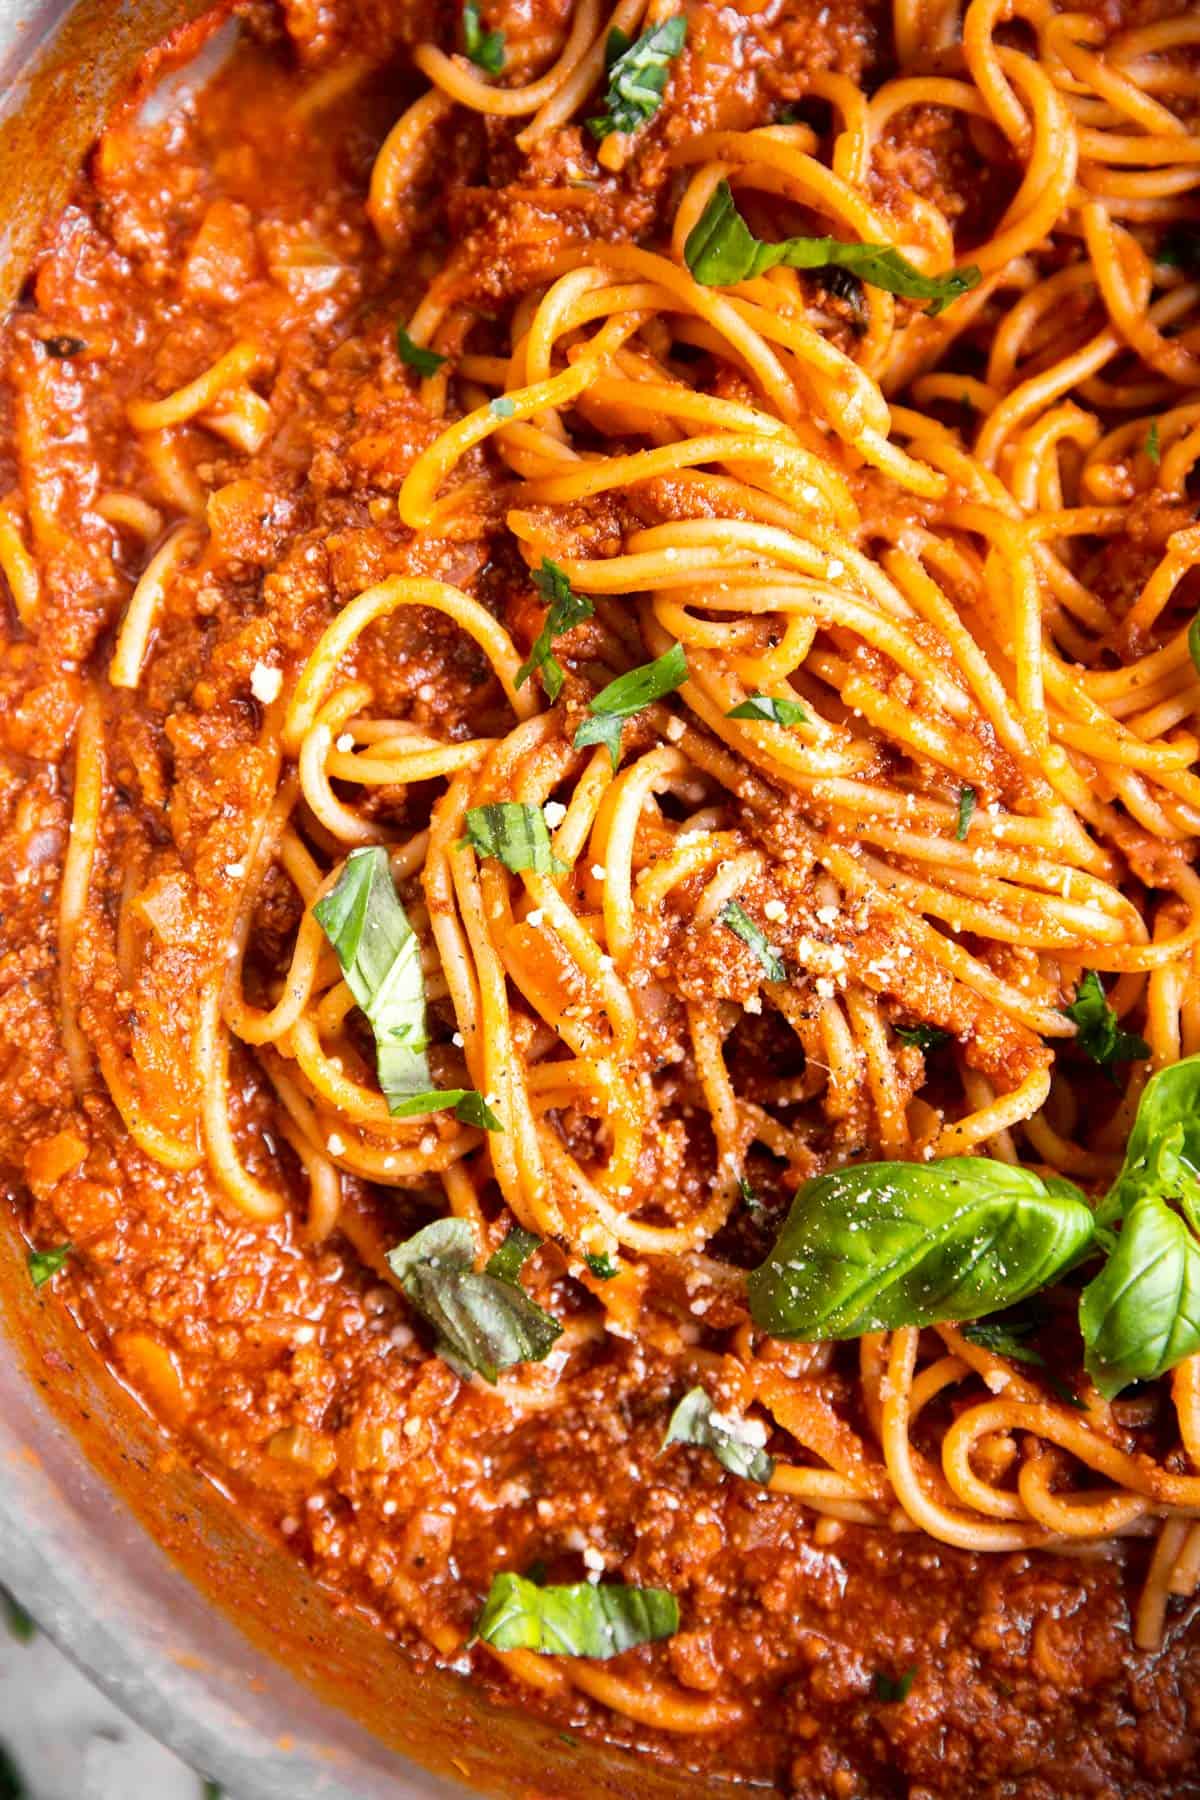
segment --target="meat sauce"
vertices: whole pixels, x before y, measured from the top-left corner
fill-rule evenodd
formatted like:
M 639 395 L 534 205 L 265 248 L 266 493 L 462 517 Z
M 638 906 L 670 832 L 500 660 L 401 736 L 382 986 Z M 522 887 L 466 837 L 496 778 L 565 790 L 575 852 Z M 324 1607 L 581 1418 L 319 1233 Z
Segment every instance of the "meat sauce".
M 678 1767 L 681 1793 L 709 1768 L 806 1800 L 954 1796 L 1182 1796 L 1200 1791 L 1200 1649 L 1191 1605 L 1174 1604 L 1161 1653 L 1133 1649 L 1129 1610 L 1149 1552 L 1136 1541 L 1092 1555 L 968 1555 L 924 1539 L 816 1518 L 797 1502 L 731 1479 L 699 1450 L 659 1454 L 678 1369 L 656 1343 L 597 1337 L 567 1383 L 539 1370 L 519 1404 L 460 1378 L 431 1352 L 427 1330 L 345 1234 L 310 1248 L 297 1215 L 263 1228 L 230 1217 L 203 1170 L 173 1174 L 136 1148 L 100 1086 L 75 1103 L 59 1028 L 57 902 L 70 810 L 70 750 L 89 662 L 102 664 L 143 555 L 140 541 L 96 513 L 97 498 L 116 491 L 159 499 L 123 410 L 132 398 L 171 392 L 244 337 L 269 352 L 272 431 L 252 457 L 195 428 L 188 449 L 207 489 L 210 555 L 173 584 L 142 686 L 110 703 L 106 842 L 114 868 L 133 844 L 153 846 L 138 879 L 157 877 L 165 951 L 133 1011 L 116 967 L 82 996 L 88 1036 L 157 1044 L 209 966 L 212 928 L 263 788 L 251 675 L 266 658 L 295 668 L 339 607 L 384 574 L 431 574 L 469 589 L 529 642 L 529 580 L 502 533 L 502 489 L 456 537 L 413 543 L 390 502 L 415 455 L 435 435 L 393 341 L 450 244 L 477 244 L 460 299 L 496 322 L 564 238 L 651 236 L 670 215 L 667 147 L 680 134 L 763 123 L 803 97 L 810 72 L 829 68 L 871 84 L 888 71 L 889 20 L 867 0 L 698 6 L 670 98 L 621 175 L 580 179 L 581 130 L 567 126 L 522 158 L 508 123 L 454 111 L 432 136 L 399 222 L 400 250 L 385 256 L 363 209 L 373 158 L 390 124 L 420 89 L 405 50 L 446 30 L 440 8 L 419 3 L 253 3 L 236 10 L 240 42 L 214 78 L 157 119 L 140 102 L 221 21 L 209 20 L 150 60 L 47 236 L 5 339 L 0 478 L 39 517 L 40 624 L 28 634 L 10 620 L 0 659 L 0 1154 L 9 1203 L 32 1243 L 76 1246 L 53 1291 L 181 1446 L 291 1549 L 328 1593 L 370 1613 L 405 1657 L 443 1661 L 432 1640 L 467 1635 L 494 1570 L 543 1564 L 551 1580 L 580 1580 L 601 1561 L 608 1578 L 675 1592 L 684 1623 L 670 1643 L 629 1652 L 615 1667 L 630 1680 L 655 1669 L 693 1692 L 741 1699 L 745 1728 L 695 1740 L 656 1731 L 584 1699 L 534 1697 L 476 1649 L 472 1674 L 506 1702 L 540 1706 L 574 1735 L 626 1743 Z M 443 735 L 470 735 L 504 700 L 474 651 L 444 621 L 406 608 L 379 634 L 370 675 L 384 706 Z M 920 161 L 946 212 L 994 202 L 969 144 L 944 121 L 901 115 L 875 180 L 897 160 Z M 251 1169 L 271 1159 L 266 1101 L 248 1062 L 233 1070 L 239 1141 Z M 561 25 L 566 0 L 496 0 L 487 20 L 517 46 Z M 399 1241 L 433 1214 L 432 1196 L 360 1195 L 385 1237 Z M 258 952 L 268 959 L 295 931 L 297 902 L 283 882 L 260 913 Z M 324 101 L 320 84 L 350 57 L 369 72 Z M 587 1299 L 551 1275 L 540 1298 L 562 1311 Z M 112 879 L 90 896 L 97 928 L 118 897 Z M 886 1697 L 912 1671 L 907 1699 Z

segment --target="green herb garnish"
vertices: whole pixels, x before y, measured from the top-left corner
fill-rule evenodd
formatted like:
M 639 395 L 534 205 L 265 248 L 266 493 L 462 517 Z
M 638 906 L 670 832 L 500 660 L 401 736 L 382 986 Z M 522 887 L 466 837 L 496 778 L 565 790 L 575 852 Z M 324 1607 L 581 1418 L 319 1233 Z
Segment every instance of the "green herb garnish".
M 495 1575 L 473 1636 L 501 1650 L 523 1649 L 542 1655 L 563 1655 L 605 1660 L 636 1646 L 673 1636 L 679 1626 L 679 1608 L 674 1596 L 664 1589 L 629 1587 L 621 1584 L 589 1583 L 542 1587 L 510 1572 Z
M 627 672 L 610 683 L 595 696 L 589 706 L 589 716 L 579 725 L 574 738 L 574 748 L 580 749 L 592 744 L 603 744 L 608 748 L 614 772 L 619 765 L 622 722 L 680 687 L 688 678 L 686 657 L 682 646 L 675 642 L 663 656 Z
M 793 726 L 805 721 L 808 716 L 804 706 L 796 701 L 755 692 L 748 695 L 746 699 L 726 713 L 728 719 L 741 719 L 771 722 L 784 727 Z
M 785 963 L 778 952 L 770 943 L 762 930 L 736 901 L 732 900 L 726 903 L 719 916 L 720 922 L 751 949 L 772 981 L 783 981 L 786 977 Z
M 515 1226 L 509 1232 L 501 1245 L 493 1254 L 485 1266 L 485 1274 L 511 1283 L 518 1281 L 522 1267 L 540 1246 L 543 1240 L 536 1235 L 519 1226 Z
M 482 25 L 478 0 L 464 0 L 462 19 L 464 48 L 468 58 L 487 73 L 496 74 L 503 68 L 505 36 L 501 30 L 485 31 Z
M 923 1023 L 917 1023 L 910 1026 L 895 1025 L 893 1029 L 897 1038 L 906 1045 L 928 1052 L 936 1049 L 949 1040 L 952 1034 L 943 1028 Z
M 937 315 L 980 280 L 980 270 L 973 265 L 932 277 L 919 272 L 901 253 L 889 246 L 845 242 L 827 237 L 794 236 L 772 244 L 759 239 L 749 229 L 734 201 L 728 182 L 722 180 L 687 239 L 684 253 L 687 266 L 701 286 L 733 285 L 758 276 L 777 266 L 805 269 L 844 268 L 870 284 L 906 298 L 929 300 L 928 313 Z
M 540 672 L 544 689 L 551 702 L 557 700 L 564 684 L 564 673 L 552 650 L 553 641 L 593 615 L 594 607 L 590 600 L 573 592 L 563 571 L 550 559 L 543 557 L 540 570 L 533 574 L 533 582 L 550 604 L 546 619 L 526 661 L 518 671 L 514 684 L 519 688 L 537 668 Z
M 497 859 L 511 872 L 531 871 L 542 874 L 560 874 L 567 866 L 554 856 L 545 818 L 541 807 L 525 803 L 499 802 L 468 810 L 466 815 L 467 841 L 479 856 Z
M 389 1252 L 386 1260 L 410 1302 L 435 1329 L 437 1352 L 457 1370 L 474 1372 L 493 1384 L 501 1370 L 519 1363 L 544 1360 L 563 1331 L 557 1320 L 530 1300 L 515 1280 L 475 1271 L 476 1241 L 472 1226 L 462 1218 L 438 1219 Z
M 871 1331 L 979 1318 L 1010 1306 L 1045 1287 L 1092 1245 L 1094 1216 L 1081 1194 L 1070 1183 L 981 1156 L 922 1163 L 888 1162 L 850 1166 L 801 1184 L 770 1257 L 748 1277 L 751 1316 L 758 1326 L 774 1335 L 811 1341 L 857 1337 Z
M 975 789 L 968 785 L 962 785 L 959 793 L 955 837 L 960 842 L 966 840 L 971 820 L 976 810 L 977 798 Z
M 429 377 L 437 373 L 448 359 L 444 356 L 414 342 L 403 325 L 396 325 L 396 347 L 401 360 L 423 377 Z
M 764 1486 L 768 1485 L 774 1472 L 775 1462 L 762 1448 L 739 1434 L 739 1422 L 728 1419 L 719 1413 L 703 1388 L 697 1386 L 687 1393 L 673 1411 L 662 1446 L 664 1450 L 674 1443 L 683 1443 L 708 1449 L 723 1467 L 738 1476 Z
M 643 34 L 633 44 L 618 28 L 610 32 L 606 48 L 607 86 L 604 114 L 586 121 L 591 134 L 601 140 L 613 132 L 632 133 L 654 116 L 661 104 L 671 64 L 683 48 L 687 33 L 686 17 L 679 13 Z
M 69 1241 L 46 1251 L 30 1251 L 26 1260 L 34 1288 L 39 1289 L 53 1278 L 64 1266 L 67 1260 L 74 1250 L 73 1244 Z
M 1120 1062 L 1146 1059 L 1150 1054 L 1150 1047 L 1141 1036 L 1120 1028 L 1115 1012 L 1108 1002 L 1098 975 L 1089 969 L 1080 978 L 1073 1003 L 1061 1010 L 1077 1025 L 1076 1044 L 1087 1056 L 1104 1068 Z

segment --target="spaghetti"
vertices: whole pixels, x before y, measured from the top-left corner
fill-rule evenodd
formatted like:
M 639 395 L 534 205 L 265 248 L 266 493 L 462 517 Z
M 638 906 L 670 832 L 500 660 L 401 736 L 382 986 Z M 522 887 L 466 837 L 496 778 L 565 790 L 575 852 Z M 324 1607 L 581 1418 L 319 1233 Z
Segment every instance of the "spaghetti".
M 742 1273 L 782 1223 L 781 1196 L 844 1164 L 981 1155 L 1070 1177 L 1096 1198 L 1114 1181 L 1147 1077 L 1200 1052 L 1199 677 L 1189 647 L 1200 539 L 1192 514 L 1200 429 L 1199 24 L 1187 11 L 1121 30 L 1042 0 L 970 0 L 966 9 L 896 0 L 893 72 L 875 83 L 814 72 L 804 117 L 691 127 L 667 97 L 653 136 L 668 202 L 636 233 L 562 229 L 518 245 L 485 306 L 476 236 L 448 252 L 404 320 L 422 426 L 404 455 L 381 426 L 351 438 L 343 461 L 379 478 L 371 514 L 403 528 L 407 560 L 347 583 L 319 625 L 298 605 L 284 652 L 252 663 L 257 736 L 223 780 L 239 838 L 205 888 L 199 935 L 214 950 L 183 1011 L 170 983 L 185 876 L 114 815 L 114 770 L 135 708 L 177 656 L 178 622 L 203 611 L 226 509 L 251 543 L 258 453 L 284 425 L 272 354 L 245 336 L 172 391 L 126 403 L 141 462 L 95 504 L 113 535 L 144 550 L 144 567 L 80 713 L 59 930 L 63 1047 L 80 1094 L 100 1075 L 130 1137 L 155 1165 L 206 1174 L 231 1215 L 260 1227 L 285 1216 L 303 1179 L 311 1253 L 340 1233 L 389 1281 L 386 1192 L 416 1190 L 494 1249 L 513 1224 L 541 1239 L 587 1298 L 558 1350 L 561 1391 L 604 1333 L 644 1337 L 760 1426 L 775 1455 L 769 1490 L 822 1519 L 983 1552 L 1090 1551 L 1120 1538 L 1155 1537 L 1133 1629 L 1140 1648 L 1161 1644 L 1170 1600 L 1200 1587 L 1200 1354 L 1131 1400 L 1055 1376 L 1071 1285 L 1054 1287 L 1034 1343 L 991 1339 L 952 1319 L 862 1334 L 856 1350 L 768 1335 L 747 1311 Z M 596 108 L 610 30 L 631 41 L 662 17 L 624 0 L 609 18 L 586 1 L 492 77 L 430 41 L 413 52 L 426 86 L 382 142 L 366 209 L 386 253 L 404 258 L 410 193 L 429 143 L 474 113 L 531 163 Z M 388 1106 L 351 981 L 314 913 L 356 853 L 381 845 L 419 954 L 434 1089 L 482 1096 L 495 1129 L 436 1106 L 413 1118 Z M 926 283 L 971 263 L 971 284 L 937 315 L 873 280 L 777 265 L 728 284 L 696 279 L 693 236 L 726 190 L 746 231 L 882 248 Z M 552 1697 L 577 1691 L 662 1732 L 725 1733 L 748 1716 L 736 1692 L 493 1649 L 511 1676 Z M 413 608 L 490 695 L 462 731 L 388 703 L 388 635 Z M 13 492 L 3 504 L 0 557 L 23 626 L 36 630 L 47 522 Z M 905 147 L 919 127 L 932 150 L 999 170 L 982 233 L 939 201 Z M 471 816 L 504 805 L 535 811 L 550 835 L 545 866 L 512 866 L 472 842 Z M 1112 1029 L 1145 1037 L 1110 1091 L 1085 1056 L 1073 1002 L 1095 975 Z M 439 548 L 488 536 L 528 574 L 504 617 Z M 592 737 L 608 689 L 677 647 L 686 676 Z M 559 686 L 525 660 L 540 628 L 533 581 L 573 600 L 575 622 L 549 644 Z M 603 136 L 589 168 L 638 168 L 640 133 Z M 244 463 L 235 494 L 192 449 L 201 430 Z M 500 1377 L 516 1408 L 541 1406 L 535 1365 Z M 426 1632 L 452 1658 L 467 1634 L 444 1623 Z M 128 1031 L 86 996 L 123 994 Z M 568 208 L 596 179 L 570 175 L 554 189 Z M 261 1153 L 262 1120 L 288 1153 Z

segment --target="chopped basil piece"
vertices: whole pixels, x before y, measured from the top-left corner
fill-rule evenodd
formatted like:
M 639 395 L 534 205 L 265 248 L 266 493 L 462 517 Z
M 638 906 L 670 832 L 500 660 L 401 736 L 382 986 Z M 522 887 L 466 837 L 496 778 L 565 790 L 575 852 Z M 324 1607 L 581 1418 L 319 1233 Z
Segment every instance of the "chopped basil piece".
M 1059 1177 L 1044 1181 L 1031 1170 L 980 1156 L 921 1163 L 888 1162 L 850 1166 L 800 1184 L 772 1254 L 748 1279 L 751 1317 L 759 1327 L 775 1335 L 811 1341 L 857 1337 L 871 1331 L 979 1318 L 1006 1308 L 1044 1287 L 1076 1262 L 1094 1241 L 1093 1213 L 1078 1190 Z
M 585 1254 L 584 1260 L 589 1270 L 596 1279 L 603 1281 L 607 1281 L 615 1278 L 619 1272 L 608 1253 L 598 1255 L 592 1254 Z
M 416 1104 L 436 1093 L 426 1054 L 428 1041 L 420 945 L 397 895 L 386 851 L 382 846 L 368 846 L 352 851 L 334 888 L 313 907 L 313 913 L 335 951 L 351 992 L 371 1027 L 375 1039 L 378 1080 L 390 1112 L 397 1117 L 433 1109 L 431 1104 Z M 463 1090 L 439 1097 L 442 1105 L 455 1105 Z
M 754 692 L 727 713 L 726 717 L 732 719 L 746 719 L 769 722 L 782 726 L 792 726 L 805 721 L 808 716 L 803 705 L 795 701 Z
M 726 903 L 719 916 L 720 922 L 751 949 L 772 981 L 783 981 L 786 976 L 785 964 L 778 952 L 770 943 L 761 929 L 735 900 Z
M 1045 1367 L 1044 1358 L 1034 1349 L 1021 1341 L 1033 1329 L 1032 1322 L 1018 1320 L 1007 1324 L 994 1320 L 969 1323 L 962 1326 L 962 1335 L 969 1341 L 998 1355 L 1033 1366 Z
M 795 236 L 773 244 L 755 238 L 736 206 L 727 180 L 719 183 L 701 217 L 688 236 L 684 253 L 687 266 L 700 285 L 733 285 L 762 274 L 776 265 L 804 269 L 845 268 L 866 282 L 903 297 L 930 301 L 927 311 L 934 316 L 979 282 L 980 270 L 973 265 L 931 277 L 920 272 L 894 247 L 846 242 L 827 237 Z
M 492 399 L 489 403 L 489 409 L 494 416 L 501 419 L 508 419 L 514 416 L 516 409 L 516 404 L 510 397 L 504 395 Z
M 1150 1047 L 1140 1035 L 1125 1030 L 1119 1026 L 1116 1013 L 1109 1004 L 1096 971 L 1084 971 L 1078 984 L 1074 1001 L 1062 1010 L 1077 1026 L 1076 1042 L 1081 1050 L 1100 1066 L 1107 1067 L 1114 1063 L 1146 1059 L 1150 1054 Z
M 682 646 L 676 642 L 666 653 L 652 662 L 629 671 L 612 681 L 594 697 L 589 706 L 589 716 L 579 725 L 574 738 L 574 748 L 579 749 L 601 742 L 609 749 L 614 772 L 619 764 L 622 721 L 644 710 L 647 706 L 679 688 L 688 678 L 686 657 Z
M 30 1251 L 27 1258 L 27 1264 L 34 1288 L 39 1289 L 53 1278 L 64 1266 L 69 1256 L 73 1253 L 74 1245 L 68 1241 L 47 1251 Z
M 910 1026 L 897 1025 L 893 1027 L 896 1037 L 903 1043 L 926 1052 L 933 1050 L 950 1040 L 952 1034 L 944 1029 L 933 1025 L 918 1023 Z
M 977 807 L 977 797 L 975 789 L 967 784 L 960 787 L 955 834 L 956 839 L 961 842 L 966 840 L 970 823 Z
M 500 802 L 470 809 L 466 814 L 467 841 L 479 856 L 497 859 L 512 873 L 527 870 L 542 874 L 564 873 L 566 866 L 554 856 L 544 815 L 540 807 L 524 803 Z
M 1200 674 L 1200 612 L 1191 622 L 1188 629 L 1188 649 L 1194 667 Z
M 536 669 L 540 671 L 544 689 L 551 702 L 557 700 L 564 684 L 563 670 L 552 652 L 552 644 L 559 637 L 593 615 L 594 607 L 590 600 L 573 592 L 563 571 L 550 559 L 543 557 L 541 569 L 532 576 L 534 584 L 550 604 L 546 619 L 526 661 L 518 671 L 514 684 L 519 688 Z
M 563 1331 L 558 1321 L 529 1299 L 517 1283 L 475 1270 L 476 1242 L 472 1226 L 462 1218 L 443 1218 L 429 1225 L 388 1253 L 388 1263 L 410 1302 L 437 1331 L 437 1352 L 456 1369 L 472 1371 L 494 1384 L 500 1370 L 523 1362 L 544 1360 Z
M 482 26 L 478 0 L 465 0 L 462 17 L 464 47 L 468 58 L 487 73 L 497 74 L 504 66 L 504 33 L 500 31 L 485 31 Z
M 414 1117 L 451 1109 L 460 1122 L 483 1130 L 503 1132 L 503 1124 L 477 1090 L 457 1088 L 453 1089 L 431 1089 L 407 1096 L 388 1108 L 393 1117 Z
M 414 342 L 403 325 L 396 325 L 396 349 L 402 361 L 424 377 L 435 375 L 447 361 L 446 357 L 426 347 L 418 345 Z
M 518 1225 L 510 1230 L 501 1246 L 494 1252 L 485 1266 L 485 1274 L 512 1283 L 516 1282 L 525 1263 L 540 1246 L 543 1240 L 536 1235 Z
M 589 1583 L 542 1587 L 508 1571 L 494 1576 L 473 1636 L 501 1650 L 525 1649 L 533 1653 L 608 1659 L 636 1646 L 673 1636 L 679 1626 L 679 1608 L 674 1596 L 664 1589 L 627 1587 L 621 1584 Z
M 44 353 L 54 359 L 58 360 L 74 358 L 85 351 L 87 347 L 86 341 L 76 336 L 60 335 L 39 340 Z
M 37 1633 L 36 1623 L 28 1612 L 7 1588 L 0 1588 L 0 1602 L 3 1608 L 6 1624 L 10 1635 L 15 1641 L 26 1644 L 32 1641 Z
M 1161 453 L 1159 423 L 1156 418 L 1150 425 L 1145 441 L 1145 450 L 1150 461 L 1156 468 L 1161 462 Z
M 219 1783 L 211 1779 L 205 1779 L 203 1793 L 203 1800 L 223 1800 L 223 1789 Z
M 874 1696 L 883 1703 L 901 1703 L 907 1700 L 915 1680 L 916 1672 L 915 1668 L 911 1668 L 897 1678 L 893 1678 L 880 1671 L 876 1671 L 873 1677 Z
M 774 1472 L 775 1462 L 762 1448 L 738 1434 L 742 1421 L 728 1419 L 719 1413 L 703 1387 L 695 1387 L 687 1393 L 673 1411 L 662 1446 L 664 1450 L 673 1443 L 683 1443 L 709 1449 L 724 1468 L 736 1475 L 764 1486 L 768 1485 Z
M 632 133 L 654 116 L 661 104 L 671 62 L 682 50 L 687 34 L 686 18 L 678 13 L 642 35 L 631 45 L 624 33 L 617 30 L 610 32 L 606 52 L 608 82 L 605 100 L 606 113 L 586 121 L 593 136 L 601 140 L 613 132 Z

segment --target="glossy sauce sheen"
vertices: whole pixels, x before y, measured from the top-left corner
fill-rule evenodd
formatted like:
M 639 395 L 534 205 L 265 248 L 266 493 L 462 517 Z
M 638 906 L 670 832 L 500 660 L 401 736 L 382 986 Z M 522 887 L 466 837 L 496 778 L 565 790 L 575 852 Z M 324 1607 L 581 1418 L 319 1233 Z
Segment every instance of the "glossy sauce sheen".
M 730 1478 L 702 1451 L 659 1452 L 680 1369 L 652 1340 L 598 1339 L 554 1390 L 555 1363 L 531 1376 L 526 1410 L 458 1377 L 431 1353 L 424 1328 L 343 1235 L 306 1249 L 297 1218 L 257 1230 L 226 1215 L 205 1172 L 172 1175 L 136 1150 L 99 1087 L 75 1109 L 58 1032 L 56 893 L 69 820 L 69 751 L 89 657 L 102 664 L 141 555 L 91 510 L 102 491 L 148 492 L 125 403 L 184 384 L 241 337 L 271 352 L 273 432 L 253 459 L 203 435 L 215 572 L 175 582 L 142 687 L 108 702 L 110 868 L 134 819 L 151 830 L 168 950 L 138 1002 L 169 1022 L 211 965 L 211 930 L 268 782 L 247 691 L 257 662 L 298 666 L 338 607 L 385 574 L 433 575 L 474 592 L 527 644 L 538 619 L 526 572 L 502 534 L 503 490 L 455 537 L 415 544 L 386 501 L 435 432 L 391 343 L 449 244 L 477 234 L 469 304 L 500 318 L 563 236 L 645 237 L 665 215 L 667 135 L 762 123 L 804 90 L 804 69 L 832 68 L 871 83 L 887 70 L 887 21 L 863 1 L 697 9 L 670 101 L 618 180 L 570 186 L 571 131 L 522 160 L 505 123 L 452 112 L 412 193 L 402 257 L 386 262 L 363 209 L 372 158 L 392 120 L 419 89 L 403 48 L 448 31 L 438 12 L 420 6 L 286 3 L 246 7 L 240 49 L 203 94 L 151 128 L 119 116 L 46 242 L 5 346 L 3 490 L 37 477 L 63 537 L 42 568 L 42 623 L 34 640 L 12 631 L 0 662 L 0 1164 L 32 1241 L 80 1246 L 54 1290 L 182 1445 L 287 1542 L 327 1590 L 374 1615 L 407 1655 L 430 1659 L 429 1632 L 468 1632 L 495 1569 L 545 1563 L 550 1580 L 583 1579 L 582 1548 L 601 1551 L 609 1579 L 670 1588 L 682 1605 L 681 1633 L 612 1665 L 628 1678 L 653 1667 L 695 1693 L 737 1696 L 748 1706 L 743 1730 L 700 1740 L 657 1733 L 574 1696 L 539 1702 L 476 1650 L 474 1676 L 520 1706 L 540 1704 L 573 1733 L 634 1743 L 679 1767 L 681 1793 L 708 1767 L 802 1796 L 1181 1796 L 1198 1791 L 1200 1659 L 1191 1608 L 1172 1611 L 1162 1653 L 1133 1650 L 1128 1611 L 1149 1552 L 1137 1543 L 1090 1556 L 968 1555 L 923 1539 L 817 1520 L 798 1503 Z M 503 697 L 469 644 L 435 615 L 407 609 L 387 621 L 368 672 L 380 706 L 453 738 L 503 720 Z M 958 194 L 954 137 L 925 115 L 903 115 L 879 164 L 922 158 L 946 212 L 994 204 L 988 192 Z M 234 1065 L 240 1147 L 251 1169 L 270 1169 L 267 1100 L 248 1063 Z M 295 102 L 340 57 L 365 51 L 384 71 L 306 119 Z M 488 14 L 514 46 L 560 23 L 557 0 L 509 1 Z M 295 896 L 283 881 L 259 916 L 256 954 L 276 961 L 296 924 Z M 392 1192 L 372 1200 L 383 1242 L 407 1237 L 437 1204 Z M 103 1034 L 120 984 L 115 971 L 83 997 L 88 1036 Z M 562 1316 L 586 1303 L 576 1283 L 539 1275 L 530 1291 Z M 307 1466 L 268 1450 L 287 1431 L 311 1434 Z M 881 1701 L 874 1678 L 916 1674 L 904 1704 Z M 42 345 L 56 335 L 82 338 L 86 351 L 56 359 Z M 118 894 L 112 876 L 90 896 L 97 918 Z

